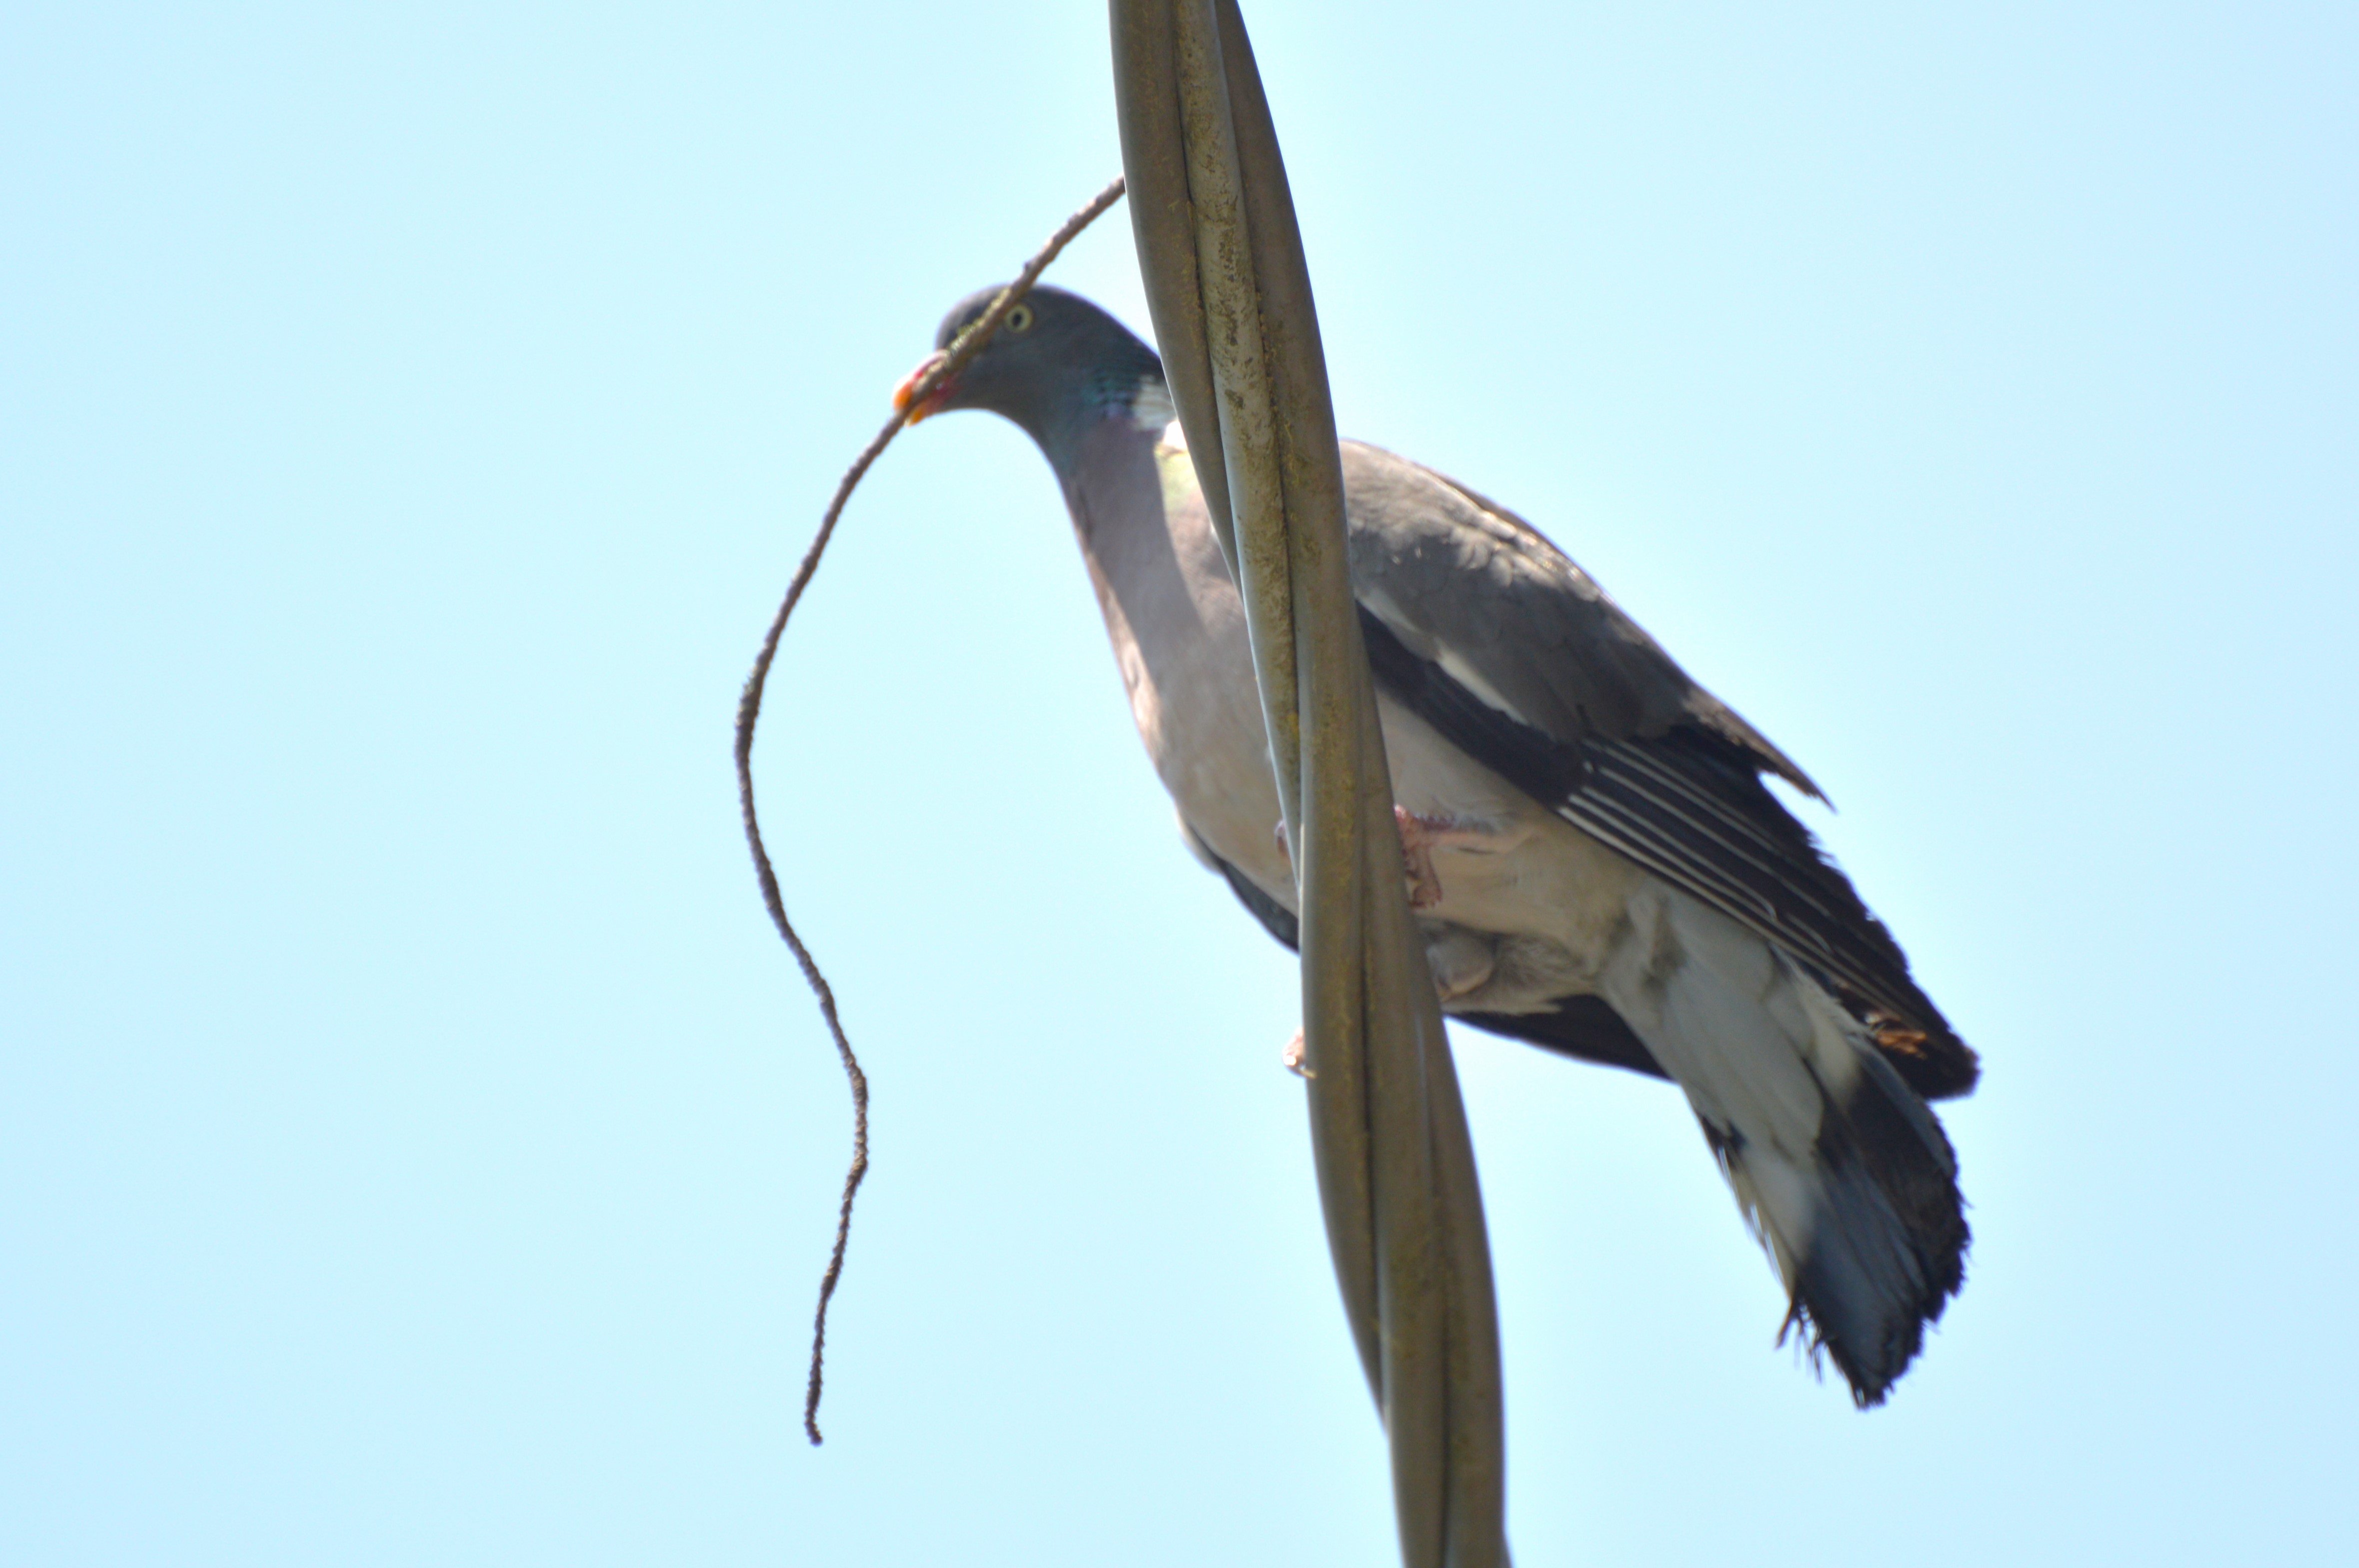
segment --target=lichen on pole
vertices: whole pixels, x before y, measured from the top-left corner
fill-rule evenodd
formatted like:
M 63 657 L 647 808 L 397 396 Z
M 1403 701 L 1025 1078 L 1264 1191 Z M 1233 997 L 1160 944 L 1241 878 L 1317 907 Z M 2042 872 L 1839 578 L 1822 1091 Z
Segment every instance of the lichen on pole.
M 1311 1132 L 1324 1213 L 1344 1307 L 1387 1433 L 1404 1563 L 1411 1568 L 1489 1568 L 1505 1563 L 1503 1419 L 1495 1306 L 1472 1148 L 1436 996 L 1404 892 L 1385 747 L 1346 567 L 1343 488 L 1335 427 L 1308 270 L 1276 136 L 1242 18 L 1233 0 L 1112 0 L 1114 61 L 1125 167 L 1143 276 L 1166 371 L 1211 516 L 1244 598 L 1260 693 L 1298 882 Z

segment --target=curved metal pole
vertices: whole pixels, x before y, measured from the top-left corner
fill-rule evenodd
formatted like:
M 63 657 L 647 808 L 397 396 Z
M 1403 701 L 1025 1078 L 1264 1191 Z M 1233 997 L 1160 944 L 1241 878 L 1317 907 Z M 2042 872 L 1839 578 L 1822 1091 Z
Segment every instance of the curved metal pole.
M 1404 1563 L 1411 1568 L 1489 1568 L 1505 1564 L 1503 1421 L 1495 1308 L 1472 1148 L 1429 968 L 1406 902 L 1383 738 L 1348 577 L 1339 449 L 1310 282 L 1275 132 L 1235 0 L 1111 0 L 1115 77 L 1125 170 L 1143 276 L 1169 379 L 1213 522 L 1243 593 L 1279 795 L 1297 868 L 1313 1145 L 1333 1259 L 1347 1315 L 1387 1431 Z

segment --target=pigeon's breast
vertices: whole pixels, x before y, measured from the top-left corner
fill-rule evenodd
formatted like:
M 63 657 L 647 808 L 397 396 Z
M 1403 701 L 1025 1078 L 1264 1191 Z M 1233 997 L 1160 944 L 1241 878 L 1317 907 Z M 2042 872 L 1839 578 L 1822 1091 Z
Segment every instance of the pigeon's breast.
M 1110 420 L 1094 431 L 1067 496 L 1138 731 L 1158 775 L 1185 819 L 1212 851 L 1291 908 L 1292 876 L 1277 829 L 1279 813 L 1241 602 L 1211 530 L 1188 456 L 1123 421 Z

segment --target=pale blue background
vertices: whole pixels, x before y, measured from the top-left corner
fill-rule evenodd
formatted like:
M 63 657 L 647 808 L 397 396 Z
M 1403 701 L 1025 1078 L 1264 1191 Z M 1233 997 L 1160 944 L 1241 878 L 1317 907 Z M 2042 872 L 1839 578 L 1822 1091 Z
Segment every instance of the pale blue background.
M 848 1138 L 845 1092 L 810 1004 L 760 913 L 734 812 L 728 722 L 757 635 L 830 489 L 951 298 L 1006 274 L 1117 168 L 1101 7 L 16 5 L 0 63 L 0 1556 L 11 1563 L 1375 1563 L 1393 1552 L 1381 1447 L 1335 1301 L 1309 1173 L 1289 964 L 1183 852 L 1134 737 L 1054 489 L 1012 427 L 972 415 L 916 431 L 863 490 L 784 654 L 759 764 L 783 872 L 876 1082 L 875 1161 L 838 1306 L 823 1451 L 798 1432 L 807 1322 Z M 1343 427 L 1454 472 L 1546 526 L 1690 665 L 1815 772 L 1843 809 L 1810 814 L 1988 1065 L 1985 1088 L 1949 1111 L 1978 1236 L 1969 1285 L 1888 1409 L 1864 1416 L 1770 1345 L 1782 1303 L 1675 1094 L 1481 1036 L 1462 1043 L 1503 1292 L 1520 1563 L 2304 1563 L 2356 1560 L 2353 1210 L 2354 524 L 2359 500 L 2359 42 L 2349 5 L 1647 5 L 1252 7 L 1321 302 Z M 1055 273 L 1144 325 L 1126 222 L 1117 217 Z

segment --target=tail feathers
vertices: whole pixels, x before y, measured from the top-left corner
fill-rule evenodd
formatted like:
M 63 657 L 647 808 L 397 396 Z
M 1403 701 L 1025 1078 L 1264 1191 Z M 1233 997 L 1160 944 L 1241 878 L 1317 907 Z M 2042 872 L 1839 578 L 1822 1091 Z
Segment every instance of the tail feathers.
M 1669 887 L 1654 886 L 1629 900 L 1627 927 L 1603 976 L 1604 994 L 1686 1094 L 1745 1212 L 1776 1262 L 1790 1298 L 1789 1324 L 1833 1359 L 1863 1408 L 1879 1403 L 1921 1347 L 1924 1331 L 1960 1287 L 1968 1237 L 1952 1149 L 1931 1111 L 1886 1061 L 1864 1024 L 1784 953 L 1728 917 Z
M 1772 1253 L 1790 1293 L 1789 1328 L 1803 1332 L 1813 1352 L 1831 1356 L 1862 1409 L 1878 1404 L 1920 1350 L 1925 1325 L 1937 1320 L 1962 1282 L 1964 1252 L 1970 1238 L 1950 1142 L 1923 1102 L 1872 1049 L 1861 1051 L 1861 1069 L 1844 1093 L 1826 1092 L 1824 1113 L 1807 1168 L 1770 1146 L 1749 1144 L 1739 1129 L 1705 1126 L 1706 1134 L 1746 1213 Z

